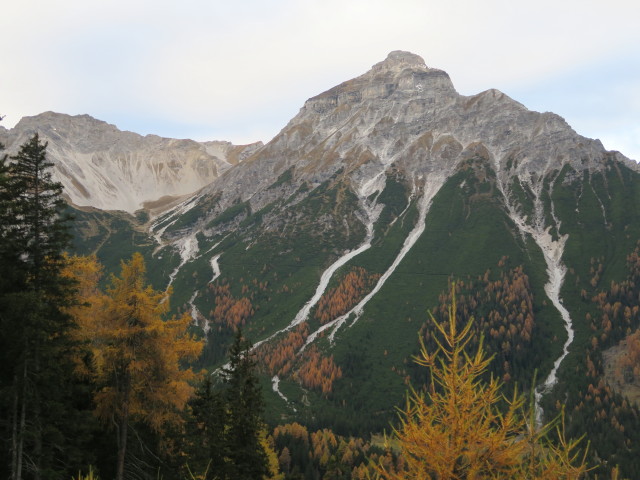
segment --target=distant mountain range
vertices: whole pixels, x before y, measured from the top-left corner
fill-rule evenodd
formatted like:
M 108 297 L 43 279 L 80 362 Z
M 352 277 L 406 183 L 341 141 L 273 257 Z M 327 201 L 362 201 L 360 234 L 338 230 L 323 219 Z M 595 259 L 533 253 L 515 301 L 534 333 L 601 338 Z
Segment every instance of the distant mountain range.
M 420 389 L 427 379 L 410 357 L 418 351 L 418 334 L 433 348 L 428 310 L 442 319 L 450 283 L 456 280 L 461 321 L 472 315 L 489 351 L 495 355 L 492 370 L 510 386 L 516 383 L 527 390 L 537 373 L 536 403 L 548 418 L 564 405 L 569 433 L 590 437 L 592 457 L 623 466 L 623 473 L 636 471 L 640 442 L 640 410 L 621 396 L 640 378 L 615 376 L 623 368 L 608 352 L 639 327 L 640 271 L 637 243 L 640 238 L 640 181 L 638 165 L 618 152 L 605 151 L 600 141 L 579 136 L 558 114 L 533 112 L 496 89 L 465 97 L 457 93 L 447 73 L 428 67 L 418 55 L 395 51 L 369 71 L 308 100 L 297 115 L 266 145 L 235 146 L 222 142 L 201 143 L 132 134 L 86 116 L 73 117 L 50 113 L 24 119 L 12 130 L 0 132 L 0 140 L 13 149 L 36 130 L 49 144 L 49 155 L 73 205 L 90 207 L 76 210 L 76 250 L 95 254 L 113 271 L 122 255 L 143 251 L 155 287 L 174 286 L 173 309 L 190 312 L 208 342 L 201 364 L 214 369 L 222 364 L 235 327 L 240 325 L 254 342 L 263 370 L 271 422 L 296 420 L 312 426 L 331 426 L 339 432 L 380 432 L 391 421 L 409 383 Z
M 122 210 L 132 213 L 148 204 L 167 197 L 182 197 L 191 194 L 212 181 L 231 166 L 236 164 L 262 146 L 261 142 L 243 147 L 220 141 L 204 142 L 163 138 L 153 135 L 141 136 L 131 132 L 122 132 L 114 126 L 86 115 L 72 116 L 49 112 L 32 117 L 24 117 L 12 130 L 0 129 L 0 137 L 9 151 L 15 151 L 29 137 L 37 132 L 43 141 L 48 141 L 48 156 L 55 164 L 55 178 L 63 183 L 66 195 L 73 204 L 111 210 Z

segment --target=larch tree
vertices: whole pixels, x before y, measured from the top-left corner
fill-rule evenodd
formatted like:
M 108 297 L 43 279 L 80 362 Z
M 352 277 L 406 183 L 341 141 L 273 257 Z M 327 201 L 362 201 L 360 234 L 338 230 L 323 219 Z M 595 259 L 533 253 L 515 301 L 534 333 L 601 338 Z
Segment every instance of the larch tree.
M 187 332 L 191 319 L 187 313 L 178 318 L 164 319 L 169 309 L 168 292 L 156 291 L 146 283 L 144 258 L 136 252 L 129 262 L 122 262 L 120 276 L 113 276 L 106 295 L 96 295 L 90 281 L 86 284 L 89 292 L 93 292 L 92 302 L 97 306 L 91 315 L 84 315 L 83 320 L 78 322 L 85 333 L 93 355 L 95 380 L 98 386 L 95 398 L 97 416 L 107 424 L 115 426 L 118 450 L 116 472 L 116 480 L 122 480 L 125 476 L 125 465 L 129 427 L 132 422 L 142 422 L 161 435 L 168 427 L 180 425 L 182 421 L 181 413 L 193 392 L 191 384 L 198 376 L 189 368 L 183 369 L 180 363 L 198 358 L 202 348 L 202 342 Z M 90 266 L 81 270 L 90 275 L 95 275 L 95 268 Z
M 532 408 L 526 409 L 524 397 L 516 393 L 508 399 L 501 394 L 501 385 L 494 377 L 485 383 L 483 377 L 491 360 L 484 352 L 481 341 L 475 355 L 466 354 L 465 347 L 471 339 L 473 318 L 459 331 L 456 321 L 455 291 L 452 291 L 452 304 L 449 308 L 449 321 L 439 325 L 431 316 L 436 328 L 438 349 L 435 353 L 428 353 L 423 343 L 415 362 L 430 369 L 431 381 L 426 396 L 412 389 L 402 412 L 400 424 L 394 431 L 406 464 L 406 469 L 398 472 L 389 471 L 381 463 L 377 467 L 379 479 L 456 480 L 525 478 L 530 479 L 579 479 L 587 471 L 583 455 L 579 455 L 578 441 L 566 441 L 560 418 L 541 428 L 537 428 Z M 552 432 L 558 433 L 554 442 L 549 437 Z

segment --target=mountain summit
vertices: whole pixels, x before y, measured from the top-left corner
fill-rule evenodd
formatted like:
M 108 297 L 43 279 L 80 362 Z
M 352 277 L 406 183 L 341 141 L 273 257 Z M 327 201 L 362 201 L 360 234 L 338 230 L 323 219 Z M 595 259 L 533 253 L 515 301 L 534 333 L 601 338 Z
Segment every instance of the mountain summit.
M 427 68 L 425 62 L 421 56 L 405 51 L 396 50 L 389 53 L 385 60 L 376 64 L 372 68 L 373 71 L 378 71 L 394 69 L 395 70 L 402 69 L 408 67 L 418 67 Z
M 343 83 L 307 100 L 300 111 L 279 134 L 247 163 L 229 171 L 206 188 L 221 195 L 220 207 L 225 208 L 237 199 L 247 200 L 258 209 L 272 198 L 268 188 L 270 179 L 295 166 L 294 182 L 318 184 L 343 168 L 355 187 L 369 185 L 392 165 L 410 179 L 431 173 L 447 177 L 466 159 L 480 155 L 491 163 L 506 189 L 514 174 L 534 190 L 546 172 L 562 168 L 567 163 L 579 170 L 598 169 L 606 152 L 600 141 L 588 139 L 576 134 L 560 115 L 533 112 L 501 92 L 492 89 L 473 96 L 464 96 L 457 93 L 447 73 L 441 70 L 427 67 L 421 57 L 407 52 L 395 51 L 363 75 Z M 632 169 L 638 165 L 617 153 L 613 155 Z

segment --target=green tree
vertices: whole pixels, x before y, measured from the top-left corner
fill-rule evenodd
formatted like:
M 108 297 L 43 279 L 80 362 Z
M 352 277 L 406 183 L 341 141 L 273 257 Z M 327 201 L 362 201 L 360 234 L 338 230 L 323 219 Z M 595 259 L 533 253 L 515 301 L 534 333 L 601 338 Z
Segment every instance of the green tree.
M 62 198 L 62 186 L 52 180 L 51 164 L 46 157 L 46 147 L 36 134 L 24 144 L 10 162 L 4 157 L 0 163 L 0 261 L 3 273 L 0 288 L 0 327 L 4 334 L 0 346 L 3 354 L 2 381 L 3 398 L 9 400 L 2 405 L 6 438 L 10 438 L 9 477 L 18 480 L 25 476 L 37 479 L 53 477 L 67 470 L 76 450 L 70 448 L 76 411 L 73 398 L 74 382 L 69 354 L 75 347 L 70 334 L 73 324 L 69 316 L 62 311 L 72 297 L 72 285 L 60 275 L 64 264 L 63 253 L 69 244 L 68 218 L 64 213 L 65 204 Z M 66 451 L 65 458 L 58 454 L 61 449 Z
M 400 425 L 394 432 L 407 465 L 405 470 L 397 472 L 387 470 L 381 463 L 378 467 L 379 477 L 386 479 L 454 480 L 463 479 L 579 479 L 586 471 L 584 456 L 579 456 L 578 441 L 567 441 L 558 420 L 537 430 L 535 423 L 535 414 L 525 408 L 525 399 L 516 393 L 510 398 L 505 398 L 500 392 L 502 385 L 493 377 L 487 384 L 482 379 L 491 360 L 485 353 L 481 341 L 475 355 L 465 354 L 465 347 L 472 338 L 472 318 L 462 330 L 457 329 L 455 296 L 452 290 L 452 304 L 449 309 L 449 320 L 441 325 L 432 318 L 440 338 L 436 339 L 439 350 L 429 354 L 423 344 L 416 362 L 430 369 L 432 381 L 426 396 L 412 390 L 402 411 Z M 551 442 L 548 435 L 555 430 L 557 439 Z
M 229 351 L 229 363 L 221 369 L 221 385 L 214 386 L 209 377 L 204 381 L 190 402 L 190 420 L 186 443 L 189 470 L 200 473 L 205 472 L 200 478 L 232 480 L 259 479 L 277 475 L 270 466 L 267 451 L 266 430 L 262 419 L 264 403 L 256 372 L 256 361 L 251 351 L 251 343 L 242 336 L 242 331 L 238 329 Z
M 229 480 L 259 479 L 269 474 L 267 456 L 261 442 L 261 431 L 263 427 L 262 417 L 264 409 L 264 402 L 256 371 L 256 361 L 251 351 L 252 344 L 242 336 L 241 329 L 238 329 L 229 353 L 229 364 L 222 368 L 228 414 L 228 425 L 226 435 L 226 445 L 229 457 L 227 469 Z
M 14 196 L 15 214 L 18 221 L 17 226 L 18 234 L 21 241 L 22 258 L 29 275 L 29 284 L 34 291 L 69 296 L 68 282 L 60 282 L 59 273 L 64 264 L 63 254 L 70 244 L 71 236 L 69 229 L 70 217 L 65 214 L 66 204 L 62 197 L 63 188 L 61 183 L 53 181 L 51 170 L 52 164 L 46 157 L 47 143 L 41 143 L 37 133 L 29 141 L 22 146 L 17 154 L 11 157 L 10 176 L 11 192 Z
M 225 433 L 227 422 L 227 409 L 222 391 L 214 389 L 211 378 L 208 374 L 188 403 L 188 418 L 184 446 L 188 460 L 187 466 L 189 471 L 199 473 L 202 480 L 210 480 L 223 478 L 226 467 L 227 449 L 225 442 Z

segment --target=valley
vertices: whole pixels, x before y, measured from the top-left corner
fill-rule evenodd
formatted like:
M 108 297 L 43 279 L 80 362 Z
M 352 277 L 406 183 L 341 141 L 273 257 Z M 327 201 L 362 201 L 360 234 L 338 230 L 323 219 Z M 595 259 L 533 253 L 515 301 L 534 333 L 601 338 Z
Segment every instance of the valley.
M 336 435 L 364 437 L 389 430 L 408 388 L 426 392 L 430 379 L 412 360 L 422 345 L 435 351 L 433 319 L 445 322 L 453 288 L 457 299 L 460 325 L 474 318 L 469 354 L 482 343 L 493 359 L 488 372 L 503 382 L 506 393 L 515 387 L 533 397 L 538 425 L 564 412 L 568 433 L 577 438 L 585 433 L 591 443 L 591 458 L 603 460 L 599 474 L 609 474 L 609 465 L 620 465 L 626 476 L 639 466 L 640 414 L 630 387 L 637 381 L 632 367 L 624 387 L 612 363 L 622 342 L 640 328 L 638 264 L 640 233 L 640 167 L 620 153 L 606 151 L 600 142 L 580 136 L 557 114 L 533 112 L 496 89 L 469 96 L 459 95 L 446 72 L 427 66 L 421 57 L 407 52 L 394 52 L 362 75 L 311 98 L 272 141 L 241 146 L 220 142 L 196 142 L 135 136 L 93 119 L 46 114 L 28 119 L 0 139 L 9 146 L 34 129 L 47 133 L 58 177 L 64 182 L 74 215 L 74 253 L 97 256 L 108 274 L 118 271 L 121 261 L 140 251 L 146 263 L 149 279 L 156 290 L 172 290 L 171 313 L 191 315 L 193 333 L 207 342 L 195 365 L 214 373 L 227 363 L 227 351 L 239 327 L 251 341 L 260 366 L 260 380 L 267 404 L 265 418 L 270 426 L 299 423 L 309 430 L 330 428 Z M 116 167 L 121 184 L 97 188 L 101 174 L 114 179 Z M 90 168 L 97 173 L 83 184 L 80 173 Z M 79 139 L 88 124 L 92 132 L 81 145 Z

